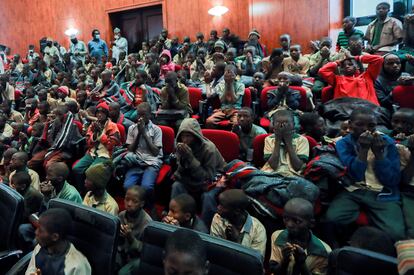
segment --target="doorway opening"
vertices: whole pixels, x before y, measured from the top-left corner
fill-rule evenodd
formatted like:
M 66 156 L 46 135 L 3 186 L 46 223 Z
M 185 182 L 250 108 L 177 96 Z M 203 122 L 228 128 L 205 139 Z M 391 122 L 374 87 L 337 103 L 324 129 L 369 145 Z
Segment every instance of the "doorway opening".
M 141 48 L 142 42 L 147 41 L 156 37 L 159 35 L 163 27 L 162 5 L 157 5 L 111 13 L 109 13 L 110 22 L 113 28 L 118 27 L 121 31 L 122 36 L 126 38 L 128 42 L 128 52 L 138 52 Z

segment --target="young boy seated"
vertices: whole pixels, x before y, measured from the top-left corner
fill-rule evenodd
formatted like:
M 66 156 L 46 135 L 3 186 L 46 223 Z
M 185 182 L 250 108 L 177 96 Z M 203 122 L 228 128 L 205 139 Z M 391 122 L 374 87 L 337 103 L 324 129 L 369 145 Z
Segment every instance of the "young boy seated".
M 284 206 L 283 220 L 286 230 L 278 230 L 273 233 L 271 237 L 271 244 L 270 271 L 274 274 L 282 275 L 299 274 L 326 274 L 328 265 L 328 258 L 331 248 L 325 243 L 314 235 L 311 230 L 315 224 L 313 205 L 307 200 L 300 198 L 292 198 Z
M 269 111 L 266 115 L 267 117 L 271 118 L 276 111 L 281 109 L 285 109 L 296 110 L 300 107 L 301 95 L 299 91 L 291 89 L 289 87 L 291 80 L 292 74 L 285 72 L 280 72 L 277 77 L 278 83 L 278 89 L 270 90 L 267 94 L 267 103 Z
M 113 149 L 116 146 L 120 144 L 120 133 L 116 124 L 109 119 L 109 107 L 104 101 L 97 106 L 96 116 L 97 120 L 92 122 L 88 128 L 86 135 L 88 149 L 84 156 L 80 159 L 72 169 L 74 181 L 78 190 L 82 190 L 83 188 L 84 175 L 87 168 L 91 166 L 111 158 Z
M 174 72 L 168 72 L 165 78 L 166 86 L 162 88 L 160 97 L 161 101 L 161 105 L 159 113 L 163 110 L 168 110 L 171 112 L 176 111 L 180 111 L 182 112 L 176 115 L 170 114 L 171 118 L 165 116 L 161 118 L 157 118 L 158 124 L 175 127 L 177 129 L 178 129 L 183 119 L 193 112 L 189 100 L 189 94 L 187 89 L 185 86 L 178 82 L 178 75 Z
M 40 116 L 40 114 L 38 108 L 37 109 L 38 105 L 37 99 L 33 98 L 30 98 L 25 101 L 26 106 L 25 107 L 25 111 L 26 111 L 24 119 L 25 119 L 25 123 L 29 124 L 31 126 L 39 120 Z
M 379 105 L 376 93 L 374 87 L 374 83 L 382 68 L 383 57 L 376 55 L 370 55 L 368 54 L 360 56 L 353 56 L 349 51 L 345 50 L 345 55 L 342 59 L 335 62 L 330 62 L 319 69 L 319 75 L 330 85 L 334 87 L 333 99 L 344 97 L 351 97 L 364 99 L 373 103 Z M 357 60 L 369 64 L 367 70 L 361 74 L 358 70 Z M 336 74 L 339 64 L 340 74 Z
M 39 227 L 36 231 L 36 237 L 38 244 L 34 249 L 26 274 L 78 274 L 91 275 L 91 267 L 86 257 L 76 249 L 74 245 L 67 239 L 67 235 L 70 233 L 72 225 L 72 218 L 68 212 L 65 209 L 57 208 L 46 210 L 40 217 L 39 222 Z
M 253 249 L 259 252 L 264 256 L 266 248 L 266 231 L 263 225 L 256 218 L 249 215 L 247 208 L 250 203 L 249 199 L 242 189 L 231 189 L 223 192 L 219 195 L 218 200 L 217 213 L 214 215 L 210 230 L 210 235 L 232 241 Z
M 139 186 L 131 186 L 126 192 L 124 201 L 126 210 L 119 213 L 119 217 L 121 221 L 120 238 L 118 245 L 117 264 L 122 267 L 118 274 L 131 274 L 138 267 L 139 259 L 138 259 L 142 249 L 142 243 L 140 239 L 143 232 L 148 223 L 153 219 L 144 211 L 143 207 L 145 203 L 145 189 Z
M 24 207 L 23 222 L 27 222 L 30 215 L 39 211 L 43 199 L 43 195 L 38 191 L 34 189 L 31 185 L 31 179 L 29 174 L 25 171 L 21 171 L 14 174 L 11 178 L 10 186 L 18 192 L 24 197 Z
M 138 122 L 130 127 L 127 137 L 126 143 L 129 151 L 122 161 L 125 163 L 125 168 L 129 168 L 125 175 L 124 187 L 128 188 L 136 184 L 141 185 L 146 191 L 148 196 L 152 193 L 157 176 L 162 163 L 162 158 L 163 154 L 162 147 L 162 132 L 159 126 L 152 123 L 151 119 L 151 108 L 148 103 L 144 102 L 137 107 L 138 118 Z
M 290 46 L 290 57 L 285 58 L 282 63 L 283 69 L 285 71 L 294 74 L 298 74 L 302 76 L 302 77 L 306 77 L 309 69 L 310 67 L 310 63 L 308 58 L 302 56 L 301 51 L 301 46 L 299 45 L 294 45 Z
M 326 136 L 326 129 L 325 120 L 320 116 L 316 113 L 312 113 L 308 112 L 301 115 L 299 119 L 300 121 L 301 128 L 303 132 L 303 135 L 313 138 L 317 143 L 319 145 L 328 145 L 333 143 L 333 140 Z
M 351 236 L 349 241 L 349 245 L 353 247 L 364 249 L 394 257 L 396 256 L 395 248 L 394 247 L 394 243 L 388 234 L 374 227 L 370 226 L 362 226 L 357 229 Z
M 169 210 L 168 215 L 163 218 L 162 222 L 190 229 L 204 233 L 208 234 L 208 230 L 204 223 L 197 215 L 197 207 L 196 203 L 194 199 L 191 195 L 187 194 L 181 194 L 170 200 L 169 206 Z
M 183 193 L 188 193 L 201 195 L 206 191 L 208 182 L 211 182 L 218 172 L 223 168 L 225 163 L 223 158 L 215 145 L 203 136 L 199 123 L 194 118 L 186 118 L 182 123 L 177 134 L 176 143 L 177 171 L 174 174 L 175 181 L 172 186 L 171 198 Z
M 393 139 L 376 131 L 377 119 L 371 109 L 364 107 L 356 108 L 351 114 L 350 119 L 350 125 L 351 133 L 340 139 L 336 144 L 337 153 L 341 161 L 348 168 L 348 173 L 354 181 L 353 185 L 345 186 L 343 191 L 337 195 L 331 203 L 326 214 L 327 221 L 340 226 L 347 225 L 355 221 L 358 217 L 360 209 L 364 208 L 372 225 L 389 234 L 394 241 L 403 238 L 405 234 L 404 229 L 404 221 L 399 199 L 400 167 L 400 158 Z
M 15 173 L 23 171 L 27 172 L 30 175 L 31 179 L 31 186 L 35 189 L 39 191 L 40 191 L 40 182 L 39 175 L 33 170 L 29 169 L 27 165 L 29 158 L 27 153 L 25 152 L 17 152 L 12 156 L 11 160 L 10 165 L 11 172 L 9 178 L 9 179 L 11 183 L 11 179 Z
M 248 45 L 244 47 L 244 49 L 243 56 L 242 56 L 235 58 L 236 65 L 241 73 L 241 75 L 249 76 L 253 76 L 254 73 L 258 71 L 260 60 L 261 62 L 261 57 L 258 55 L 256 55 L 256 48 L 252 46 Z
M 189 274 L 199 275 L 208 274 L 209 268 L 209 262 L 207 259 L 207 250 L 206 245 L 199 235 L 195 232 L 187 229 L 178 229 L 168 237 L 165 247 L 163 264 L 164 264 L 164 275 Z
M 304 137 L 295 133 L 294 128 L 293 113 L 288 110 L 277 110 L 273 116 L 273 134 L 265 138 L 264 153 L 264 157 L 267 162 L 266 163 L 261 170 L 264 171 L 274 173 L 278 173 L 284 176 L 300 176 L 301 172 L 309 157 L 309 145 L 308 140 Z
M 256 136 L 267 133 L 262 127 L 257 125 L 253 124 L 254 119 L 254 115 L 252 110 L 248 107 L 244 107 L 239 110 L 237 117 L 237 124 L 233 124 L 232 132 L 238 135 L 240 142 L 240 156 L 242 160 L 252 161 L 253 153 L 253 141 Z
M 414 206 L 414 136 L 414 110 L 410 109 L 400 109 L 394 113 L 391 121 L 393 130 L 392 134 L 396 140 L 398 144 L 396 145 L 400 155 L 401 175 L 401 184 L 400 182 L 402 208 L 406 227 L 407 238 L 414 238 L 414 217 L 412 209 Z
M 112 175 L 112 165 L 110 161 L 105 161 L 91 166 L 86 170 L 85 175 L 86 176 L 85 183 L 85 189 L 88 191 L 84 197 L 83 204 L 92 207 L 109 213 L 113 215 L 118 215 L 119 208 L 117 203 L 112 197 L 106 190 L 106 186 L 110 180 Z
M 236 80 L 237 72 L 237 68 L 233 65 L 227 65 L 225 68 L 224 77 L 224 81 L 220 83 L 215 87 L 213 91 L 213 95 L 217 95 L 220 99 L 221 105 L 220 109 L 215 110 L 211 116 L 207 118 L 206 125 L 207 128 L 213 128 L 217 126 L 222 121 L 229 120 L 232 125 L 236 122 L 237 112 L 241 107 L 244 94 L 245 86 L 241 82 Z
M 355 17 L 348 16 L 343 19 L 342 23 L 343 31 L 339 32 L 337 40 L 336 49 L 337 52 L 344 48 L 347 49 L 348 47 L 349 38 L 353 36 L 355 36 L 361 39 L 364 37 L 364 33 L 360 30 L 356 29 L 355 26 L 357 21 Z

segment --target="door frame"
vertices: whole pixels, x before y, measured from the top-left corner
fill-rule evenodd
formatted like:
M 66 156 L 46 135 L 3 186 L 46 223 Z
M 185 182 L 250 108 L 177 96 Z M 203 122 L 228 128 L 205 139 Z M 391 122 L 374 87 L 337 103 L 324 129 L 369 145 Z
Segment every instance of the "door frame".
M 163 27 L 167 29 L 168 29 L 167 19 L 166 0 L 153 0 L 145 3 L 135 4 L 119 7 L 107 9 L 105 10 L 107 14 L 108 30 L 109 37 L 108 37 L 112 42 L 114 36 L 112 23 L 111 22 L 110 18 L 110 14 L 118 12 L 131 10 L 148 7 L 161 5 L 162 9 L 162 13 Z

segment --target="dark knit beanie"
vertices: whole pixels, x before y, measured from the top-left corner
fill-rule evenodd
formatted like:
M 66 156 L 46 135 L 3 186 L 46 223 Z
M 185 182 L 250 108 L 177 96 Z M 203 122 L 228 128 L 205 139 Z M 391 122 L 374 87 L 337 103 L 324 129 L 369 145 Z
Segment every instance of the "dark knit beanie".
M 112 162 L 108 160 L 104 162 L 91 166 L 86 170 L 85 174 L 86 178 L 92 182 L 95 187 L 101 189 L 106 188 L 106 186 L 110 180 L 113 172 Z

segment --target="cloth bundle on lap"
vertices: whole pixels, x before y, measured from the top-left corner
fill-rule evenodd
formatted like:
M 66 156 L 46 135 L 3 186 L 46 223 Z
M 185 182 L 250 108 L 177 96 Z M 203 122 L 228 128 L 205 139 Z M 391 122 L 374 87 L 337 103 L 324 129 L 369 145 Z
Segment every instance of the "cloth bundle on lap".
M 272 213 L 276 217 L 277 211 L 273 208 L 282 208 L 289 199 L 298 197 L 308 200 L 313 203 L 316 201 L 319 196 L 319 188 L 311 182 L 301 177 L 285 177 L 275 173 L 270 173 L 262 171 L 239 160 L 233 160 L 224 167 L 224 171 L 230 181 L 236 180 L 240 183 L 240 187 L 246 192 L 246 194 L 253 198 L 253 202 L 261 204 L 259 207 L 266 210 L 267 214 Z
M 335 194 L 339 186 L 347 187 L 354 183 L 347 173 L 347 170 L 338 157 L 335 148 L 329 145 L 325 145 L 323 146 L 316 146 L 313 151 L 315 157 L 308 162 L 304 171 L 305 178 L 313 182 L 320 188 L 321 194 L 321 199 L 322 203 L 329 201 Z M 335 186 L 331 185 L 335 183 Z
M 349 120 L 351 114 L 354 109 L 361 107 L 366 107 L 370 108 L 378 119 L 378 126 L 388 128 L 390 127 L 391 115 L 387 109 L 378 106 L 366 100 L 360 99 L 358 98 L 344 97 L 329 101 L 326 103 L 320 106 L 320 112 L 322 116 L 325 120 L 327 124 L 328 136 L 336 136 L 339 131 L 342 122 Z

